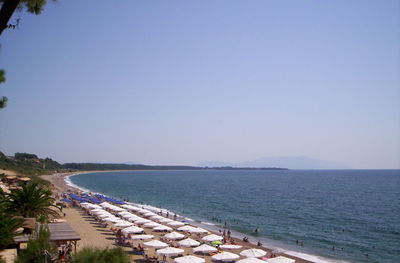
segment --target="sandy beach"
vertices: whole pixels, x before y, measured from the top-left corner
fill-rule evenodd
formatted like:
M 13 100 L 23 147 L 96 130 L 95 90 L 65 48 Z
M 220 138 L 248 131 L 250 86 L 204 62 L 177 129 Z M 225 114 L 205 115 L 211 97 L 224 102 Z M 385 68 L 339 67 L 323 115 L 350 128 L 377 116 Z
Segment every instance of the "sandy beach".
M 81 239 L 78 243 L 77 248 L 78 251 L 85 247 L 96 247 L 103 248 L 115 246 L 115 235 L 109 228 L 105 228 L 98 223 L 93 217 L 88 215 L 80 207 L 70 207 L 62 209 L 65 216 L 64 218 L 71 227 L 80 235 Z M 69 190 L 78 193 L 80 190 L 67 185 L 65 181 L 65 177 L 78 173 L 65 173 L 61 174 L 45 175 L 41 177 L 53 183 L 54 191 L 57 196 L 60 196 Z M 237 254 L 241 251 L 248 248 L 261 248 L 271 254 L 271 250 L 265 247 L 260 247 L 254 244 L 237 239 L 234 239 L 235 244 L 243 246 L 242 248 L 235 250 L 230 250 L 228 251 Z M 123 248 L 131 255 L 131 259 L 135 261 L 142 260 L 144 256 L 140 255 L 134 255 L 132 252 L 132 248 L 127 247 Z M 156 236 L 153 238 L 159 240 L 165 233 L 156 232 L 146 227 L 145 234 L 150 234 Z M 295 259 L 297 263 L 307 263 L 312 262 L 306 260 L 283 254 L 275 253 L 276 256 L 282 255 L 289 258 Z M 145 253 L 149 256 L 157 256 L 154 248 L 145 248 Z M 185 251 L 184 255 L 192 255 L 193 253 L 192 248 L 183 248 Z M 196 255 L 198 256 L 204 257 L 207 263 L 211 263 L 211 256 L 207 255 Z M 190 237 L 194 239 L 200 240 L 200 238 L 192 234 Z M 167 257 L 167 261 L 172 263 L 173 259 Z M 133 241 L 134 245 L 138 245 L 140 241 Z M 221 233 L 213 233 L 219 235 Z M 161 255 L 158 259 L 162 259 Z M 239 258 L 243 259 L 244 257 Z

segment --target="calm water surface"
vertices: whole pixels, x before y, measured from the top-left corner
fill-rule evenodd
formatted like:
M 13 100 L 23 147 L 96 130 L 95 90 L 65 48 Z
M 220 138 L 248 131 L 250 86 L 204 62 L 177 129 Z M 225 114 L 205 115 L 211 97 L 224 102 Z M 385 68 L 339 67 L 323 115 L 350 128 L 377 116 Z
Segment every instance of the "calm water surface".
M 198 171 L 140 171 L 96 173 L 79 175 L 70 178 L 73 183 L 90 190 L 119 198 L 127 198 L 134 202 L 141 202 L 155 206 L 166 208 L 188 217 L 221 225 L 226 221 L 229 228 L 261 240 L 265 244 L 291 251 L 296 251 L 332 259 L 354 262 L 400 262 L 400 170 L 341 170 L 307 171 L 303 170 L 275 171 L 247 170 L 228 171 L 214 170 L 202 170 Z M 305 242 L 303 247 L 296 245 L 296 239 Z M 254 228 L 260 228 L 260 233 L 254 233 Z

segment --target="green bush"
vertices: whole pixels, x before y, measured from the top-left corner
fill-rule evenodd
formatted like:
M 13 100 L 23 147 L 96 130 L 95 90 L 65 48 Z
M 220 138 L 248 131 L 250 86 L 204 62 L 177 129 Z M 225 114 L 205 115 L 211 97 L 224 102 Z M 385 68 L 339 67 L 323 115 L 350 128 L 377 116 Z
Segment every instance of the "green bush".
M 0 205 L 0 249 L 5 248 L 10 245 L 14 243 L 14 237 L 17 235 L 16 230 L 21 227 L 23 226 L 23 224 L 24 220 L 21 218 L 15 217 L 5 212 L 1 204 Z
M 50 237 L 50 233 L 46 226 L 42 225 L 38 225 L 36 232 L 36 238 L 33 238 L 28 241 L 26 250 L 21 250 L 15 263 L 41 263 L 45 262 L 49 263 L 54 262 L 57 258 L 57 249 L 54 243 L 50 242 L 49 237 Z
M 129 263 L 130 261 L 128 254 L 121 248 L 119 247 L 115 247 L 117 248 L 107 249 L 89 248 L 85 248 L 76 254 L 75 258 L 72 263 L 107 263 L 111 262 L 116 263 Z

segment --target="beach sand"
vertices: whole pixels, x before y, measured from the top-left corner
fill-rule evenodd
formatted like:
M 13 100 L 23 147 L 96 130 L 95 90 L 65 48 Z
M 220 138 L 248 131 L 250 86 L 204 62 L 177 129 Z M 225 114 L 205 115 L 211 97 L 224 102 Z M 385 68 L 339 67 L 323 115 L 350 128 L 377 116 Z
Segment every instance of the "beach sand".
M 11 175 L 17 175 L 17 172 L 9 170 L 1 169 L 0 170 L 0 174 Z
M 77 249 L 78 251 L 85 247 L 111 248 L 115 246 L 115 236 L 109 228 L 105 228 L 99 225 L 97 221 L 95 221 L 93 217 L 86 215 L 82 209 L 72 207 L 63 209 L 67 223 L 80 235 L 82 241 L 78 241 Z M 80 190 L 67 185 L 65 182 L 65 177 L 77 173 L 62 173 L 64 174 L 43 175 L 42 178 L 51 182 L 54 187 L 53 191 L 60 196 L 70 190 L 76 192 L 80 192 Z M 239 239 L 234 239 L 236 244 L 244 246 L 237 250 L 230 250 L 228 251 L 237 254 L 241 251 L 248 248 L 260 248 L 270 253 L 273 252 L 269 249 L 264 247 L 259 247 L 256 245 L 248 242 L 244 242 Z M 150 234 L 155 236 L 154 240 L 159 238 L 167 233 L 152 232 L 152 229 L 145 228 L 145 234 Z M 132 260 L 135 261 L 142 260 L 144 256 L 138 255 L 132 255 L 132 248 L 124 248 L 130 255 Z M 282 255 L 289 258 L 295 259 L 297 263 L 312 263 L 310 261 L 283 254 L 275 253 L 275 255 Z M 154 248 L 145 248 L 145 253 L 149 256 L 157 256 Z M 191 255 L 193 253 L 191 248 L 183 248 L 185 251 L 184 255 Z M 207 263 L 211 263 L 211 256 L 197 255 L 196 256 L 204 257 Z M 133 241 L 135 246 L 146 241 Z M 172 263 L 173 259 L 167 257 L 168 263 Z M 192 235 L 191 238 L 196 239 L 196 235 Z M 213 233 L 219 235 L 221 233 Z M 158 259 L 162 259 L 161 255 Z M 244 257 L 239 258 L 243 259 Z

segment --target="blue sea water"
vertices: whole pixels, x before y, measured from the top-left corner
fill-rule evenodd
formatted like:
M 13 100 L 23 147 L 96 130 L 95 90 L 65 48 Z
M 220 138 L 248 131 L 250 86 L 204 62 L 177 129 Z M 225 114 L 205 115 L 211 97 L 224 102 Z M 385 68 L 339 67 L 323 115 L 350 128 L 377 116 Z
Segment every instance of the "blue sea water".
M 223 227 L 225 221 L 228 228 L 261 241 L 269 246 L 276 247 L 295 254 L 316 255 L 334 262 L 374 262 L 387 263 L 400 262 L 400 170 L 284 170 L 280 171 L 258 170 L 192 170 L 188 171 L 132 171 L 83 174 L 71 177 L 71 181 L 76 185 L 111 196 L 169 209 L 187 217 L 210 222 Z M 303 246 L 296 245 L 296 240 L 303 241 Z M 254 234 L 254 228 L 259 228 L 260 232 Z

